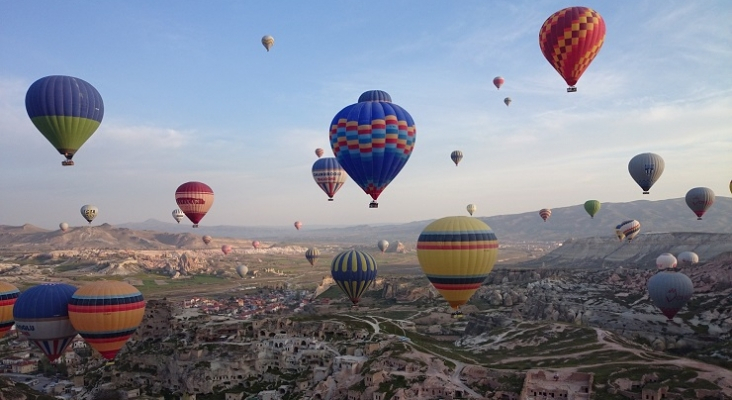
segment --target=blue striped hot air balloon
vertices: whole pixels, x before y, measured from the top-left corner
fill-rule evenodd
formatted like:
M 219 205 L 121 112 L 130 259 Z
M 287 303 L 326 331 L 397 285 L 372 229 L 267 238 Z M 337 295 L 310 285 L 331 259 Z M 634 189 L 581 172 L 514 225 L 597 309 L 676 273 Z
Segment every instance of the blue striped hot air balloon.
M 332 277 L 340 289 L 347 295 L 354 305 L 357 305 L 362 295 L 375 280 L 377 273 L 377 264 L 374 258 L 367 253 L 355 250 L 340 252 L 333 260 L 331 266 L 331 271 Z
M 53 361 L 62 355 L 66 348 L 77 334 L 69 319 L 68 304 L 77 288 L 71 285 L 63 283 L 46 283 L 29 288 L 21 293 L 14 306 L 13 313 L 17 330 L 43 351 L 49 361 Z

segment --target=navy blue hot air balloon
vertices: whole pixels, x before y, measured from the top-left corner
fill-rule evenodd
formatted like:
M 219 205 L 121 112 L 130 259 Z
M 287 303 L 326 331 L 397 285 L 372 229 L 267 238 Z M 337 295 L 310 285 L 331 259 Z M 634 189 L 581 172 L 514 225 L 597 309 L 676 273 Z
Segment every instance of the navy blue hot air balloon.
M 357 305 L 362 295 L 375 280 L 377 273 L 377 264 L 374 258 L 367 253 L 355 250 L 340 252 L 333 260 L 331 266 L 331 271 L 332 277 L 343 293 L 347 295 L 354 305 Z
M 53 361 L 62 355 L 66 348 L 77 334 L 69 319 L 68 305 L 77 289 L 75 286 L 63 283 L 47 283 L 34 286 L 21 293 L 14 305 L 13 314 L 17 330 L 43 351 L 49 361 Z
M 28 90 L 26 96 L 26 110 L 31 120 L 36 127 L 56 149 L 67 158 L 61 164 L 67 166 L 74 165 L 72 157 L 97 129 L 101 123 L 104 113 L 104 105 L 100 94 L 92 85 L 81 79 L 69 76 L 60 76 L 56 75 L 42 78 L 33 83 Z
M 378 208 L 377 199 L 381 193 L 398 174 L 411 156 L 416 138 L 416 127 L 411 115 L 405 110 L 392 102 L 389 94 L 378 89 L 362 93 L 357 103 L 347 106 L 336 114 L 332 121 L 329 136 L 332 149 L 340 165 L 348 174 L 373 200 L 370 204 L 370 208 Z

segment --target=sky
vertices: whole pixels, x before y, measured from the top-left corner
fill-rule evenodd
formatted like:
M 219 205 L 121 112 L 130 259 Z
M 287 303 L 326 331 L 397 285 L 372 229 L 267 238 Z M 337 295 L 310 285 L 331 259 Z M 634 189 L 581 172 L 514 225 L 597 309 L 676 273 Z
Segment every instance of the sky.
M 0 4 L 0 225 L 32 224 L 52 230 L 63 220 L 74 226 L 86 224 L 78 210 L 86 203 L 100 208 L 94 224 L 140 222 L 151 218 L 171 222 L 175 188 L 187 181 L 204 181 L 215 191 L 215 202 L 201 225 L 284 226 L 299 220 L 307 226 L 401 223 L 464 214 L 467 203 L 477 204 L 476 217 L 502 215 L 578 205 L 589 199 L 610 202 L 680 198 L 692 187 L 707 186 L 719 196 L 729 196 L 732 162 L 732 32 L 732 1 L 651 1 L 619 2 L 589 0 L 579 4 L 556 1 L 335 1 L 154 1 L 97 2 L 41 0 Z M 330 203 L 310 175 L 317 146 L 332 156 L 327 134 L 333 116 L 371 89 L 384 90 L 413 117 L 417 130 L 415 149 L 406 166 L 380 196 L 378 209 L 367 208 L 371 199 L 350 178 Z M 73 167 L 61 167 L 62 157 L 33 126 L 25 109 L 25 92 L 34 81 L 47 75 L 70 75 L 88 81 L 101 93 L 106 111 L 100 127 L 75 155 Z M 607 29 L 604 46 L 572 92 L 539 51 L 538 32 L 545 19 L 562 8 L 577 5 L 591 7 L 602 15 Z M 628 174 L 628 160 L 642 152 L 654 152 L 665 158 L 665 172 L 646 196 Z M 449 153 L 459 148 L 465 155 L 459 166 L 454 166 Z M 276 42 L 268 53 L 260 42 L 263 35 L 272 35 Z M 506 81 L 498 91 L 491 80 L 500 74 Z

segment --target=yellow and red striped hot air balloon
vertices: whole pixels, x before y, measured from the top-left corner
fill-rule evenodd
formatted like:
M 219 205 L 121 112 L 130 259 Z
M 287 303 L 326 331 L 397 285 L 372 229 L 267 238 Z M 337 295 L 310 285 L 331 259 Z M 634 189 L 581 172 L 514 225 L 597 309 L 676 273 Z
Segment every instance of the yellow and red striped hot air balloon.
M 7 332 L 11 329 L 14 324 L 13 309 L 15 303 L 20 294 L 18 288 L 11 284 L 4 282 L 0 282 L 0 338 L 4 337 Z
M 586 7 L 568 7 L 553 14 L 544 22 L 539 33 L 539 42 L 541 50 L 547 60 L 557 71 L 570 87 L 566 91 L 571 92 L 576 91 L 575 85 L 600 50 L 604 42 L 606 29 L 604 21 L 598 12 Z
M 427 226 L 419 236 L 417 244 L 417 256 L 422 269 L 429 280 L 455 310 L 468 301 L 493 269 L 498 254 L 498 242 L 496 236 L 489 226 L 478 219 L 465 216 L 455 216 L 438 219 Z
M 133 286 L 124 282 L 103 280 L 90 283 L 78 289 L 73 295 L 68 307 L 69 318 L 73 326 L 90 346 L 96 350 L 108 360 L 112 360 L 136 330 L 142 321 L 145 310 L 145 302 L 140 291 Z

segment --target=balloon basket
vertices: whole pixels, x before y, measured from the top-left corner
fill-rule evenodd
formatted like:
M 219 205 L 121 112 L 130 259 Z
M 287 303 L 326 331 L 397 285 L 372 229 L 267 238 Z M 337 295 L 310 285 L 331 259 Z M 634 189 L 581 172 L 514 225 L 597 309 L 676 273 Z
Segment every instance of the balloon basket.
M 567 90 L 568 93 L 575 92 L 577 92 L 577 88 L 575 87 L 568 87 Z
M 62 161 L 62 166 L 74 166 L 74 161 L 70 160 L 64 160 L 66 161 Z
M 191 226 L 194 228 L 198 228 L 198 224 L 195 224 Z
M 369 208 L 378 208 L 378 203 L 376 201 L 372 201 L 369 205 Z
M 333 198 L 329 198 L 328 201 L 333 201 L 334 199 Z
M 642 195 L 643 194 L 649 194 L 649 191 L 643 191 Z

